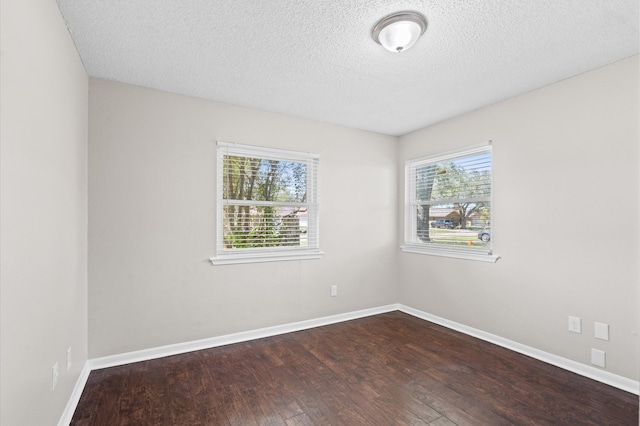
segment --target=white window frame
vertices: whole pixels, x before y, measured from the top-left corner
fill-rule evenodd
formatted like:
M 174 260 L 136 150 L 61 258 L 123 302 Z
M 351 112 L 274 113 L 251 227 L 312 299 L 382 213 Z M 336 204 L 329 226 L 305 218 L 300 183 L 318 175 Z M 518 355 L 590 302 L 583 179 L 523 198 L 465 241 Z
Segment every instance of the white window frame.
M 419 241 L 417 234 L 417 211 L 416 190 L 415 169 L 421 166 L 442 162 L 477 153 L 492 151 L 492 146 L 490 142 L 467 148 L 409 160 L 405 161 L 405 228 L 404 243 L 401 247 L 403 252 L 487 262 L 494 263 L 501 257 L 493 254 L 492 248 L 485 250 L 470 249 L 465 247 L 450 246 Z M 489 200 L 493 211 L 493 201 L 491 196 Z M 491 241 L 493 243 L 493 229 Z M 493 195 L 493 183 L 491 192 Z M 493 166 L 491 173 L 493 177 Z M 493 228 L 493 220 L 491 223 Z
M 231 143 L 217 140 L 216 217 L 216 256 L 209 259 L 213 265 L 299 260 L 320 258 L 323 253 L 319 250 L 319 209 L 317 184 L 318 180 L 319 155 L 311 153 L 291 151 Z M 224 249 L 224 232 L 223 228 L 224 206 L 232 204 L 223 198 L 223 165 L 224 157 L 229 155 L 266 159 L 284 160 L 307 164 L 307 186 L 306 201 L 302 203 L 288 203 L 290 204 L 303 205 L 308 208 L 308 223 L 307 232 L 309 236 L 309 246 L 303 247 L 277 247 L 230 249 Z M 270 202 L 259 201 L 254 204 L 265 205 Z M 279 201 L 272 204 L 283 205 Z

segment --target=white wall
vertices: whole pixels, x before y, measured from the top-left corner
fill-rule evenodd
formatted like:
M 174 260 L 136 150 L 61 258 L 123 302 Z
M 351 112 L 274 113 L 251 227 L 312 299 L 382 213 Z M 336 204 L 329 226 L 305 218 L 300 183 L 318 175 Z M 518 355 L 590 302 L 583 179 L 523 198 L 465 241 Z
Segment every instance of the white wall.
M 46 425 L 58 422 L 87 357 L 87 143 L 88 79 L 54 0 L 3 0 L 1 4 L 1 74 L 0 82 L 1 104 L 1 205 L 0 209 L 1 309 L 1 364 L 1 392 L 0 425 Z M 52 366 L 59 362 L 59 379 L 57 389 L 52 392 Z M 66 370 L 66 349 L 72 347 L 72 370 Z
M 607 371 L 638 381 L 639 345 L 639 199 L 638 56 L 617 63 L 430 127 L 400 138 L 399 157 L 399 192 L 403 191 L 404 160 L 493 140 L 494 196 L 492 226 L 494 253 L 503 257 L 495 264 L 458 260 L 403 253 L 398 260 L 402 277 L 399 301 L 414 308 L 536 348 L 589 365 L 591 347 L 606 351 Z M 594 339 L 594 320 L 610 324 L 610 342 Z M 583 334 L 567 332 L 567 315 L 582 317 Z M 401 239 L 403 223 L 400 219 L 399 235 Z
M 92 358 L 254 329 L 385 305 L 397 301 L 396 256 L 397 193 L 397 138 L 216 103 L 97 79 L 90 79 L 89 214 L 89 345 Z M 256 264 L 213 266 L 207 260 L 215 254 L 215 164 L 217 140 L 320 153 L 321 250 L 325 253 L 322 259 Z M 339 285 L 339 297 L 330 297 L 330 285 Z

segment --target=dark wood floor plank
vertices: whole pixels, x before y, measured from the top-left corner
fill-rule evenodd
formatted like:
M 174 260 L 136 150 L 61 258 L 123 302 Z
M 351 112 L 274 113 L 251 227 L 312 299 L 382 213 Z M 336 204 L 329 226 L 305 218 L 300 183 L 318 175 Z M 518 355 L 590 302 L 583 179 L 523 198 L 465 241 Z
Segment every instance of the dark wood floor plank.
M 89 425 L 93 412 L 95 412 L 100 403 L 101 390 L 102 384 L 102 379 L 104 375 L 104 370 L 98 370 L 91 373 L 85 385 L 83 392 L 83 404 L 78 406 L 74 414 L 74 418 L 77 425 Z
M 506 349 L 399 312 L 393 312 L 328 326 L 91 372 L 71 425 L 257 425 L 272 426 L 295 425 L 407 425 L 455 426 L 476 425 L 638 425 L 638 397 Z
M 306 414 L 302 413 L 294 417 L 292 417 L 286 420 L 286 424 L 289 426 L 314 426 L 314 424 L 309 418 Z
M 319 395 L 312 389 L 308 389 L 297 396 L 297 400 L 305 415 L 311 419 L 314 424 L 321 425 L 335 425 L 340 424 L 334 412 L 325 403 Z
M 282 394 L 276 394 L 272 393 L 271 397 L 273 404 L 277 411 L 280 415 L 285 421 L 291 418 L 299 416 L 305 412 L 300 405 L 296 397 L 292 395 Z
M 429 370 L 417 376 L 411 387 L 414 397 L 420 400 L 460 426 L 467 425 L 493 425 L 508 424 L 506 420 L 498 416 L 490 410 L 490 406 L 484 406 L 479 410 L 477 406 L 478 404 L 476 398 L 470 398 L 463 394 L 458 393 L 449 386 L 449 378 L 436 370 Z
M 90 425 L 101 426 L 109 426 L 118 425 L 120 422 L 119 404 L 124 382 L 128 374 L 128 370 L 125 365 L 120 367 L 115 367 L 104 372 L 104 374 L 97 389 L 98 397 L 98 402 L 91 412 L 90 421 Z
M 180 358 L 174 358 L 174 362 L 165 368 L 165 372 L 168 384 L 168 397 L 169 419 L 172 425 L 195 425 L 199 424 L 199 411 L 197 408 L 196 401 L 191 392 L 191 382 L 195 377 L 191 371 L 192 367 L 190 360 L 186 357 L 179 357 L 185 359 L 181 362 L 177 360 Z
M 229 423 L 233 426 L 250 426 L 258 425 L 253 412 L 244 397 L 242 388 L 238 385 L 230 385 L 231 399 L 231 404 L 226 407 L 230 408 L 226 412 Z
M 429 423 L 429 426 L 458 426 L 453 422 L 445 417 L 441 417 Z
M 262 426 L 285 426 L 286 424 L 282 417 L 280 415 L 271 397 L 273 391 L 271 387 L 267 385 L 251 388 L 243 389 L 243 396 L 249 408 L 257 423 Z

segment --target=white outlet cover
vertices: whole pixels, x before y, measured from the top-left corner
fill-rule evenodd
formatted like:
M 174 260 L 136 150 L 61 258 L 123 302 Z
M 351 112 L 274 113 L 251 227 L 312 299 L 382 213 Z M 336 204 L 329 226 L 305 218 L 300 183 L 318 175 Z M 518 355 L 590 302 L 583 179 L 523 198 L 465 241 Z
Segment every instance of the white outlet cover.
M 569 316 L 568 319 L 568 330 L 571 332 L 577 333 L 581 333 L 581 318 L 577 317 Z
M 595 349 L 592 348 L 591 353 L 591 362 L 592 364 L 600 367 L 605 368 L 605 359 L 606 355 L 604 351 L 599 350 Z
M 604 323 L 596 322 L 594 323 L 595 337 L 595 338 L 608 341 L 609 339 L 609 325 Z

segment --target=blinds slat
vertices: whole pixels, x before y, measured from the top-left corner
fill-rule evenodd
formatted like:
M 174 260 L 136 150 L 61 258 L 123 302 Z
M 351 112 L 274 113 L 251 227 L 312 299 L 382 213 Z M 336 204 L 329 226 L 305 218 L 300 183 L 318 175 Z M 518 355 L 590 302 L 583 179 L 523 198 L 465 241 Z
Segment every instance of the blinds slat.
M 278 207 L 276 206 L 289 207 L 307 207 L 311 205 L 310 203 L 298 202 L 269 201 L 249 200 L 237 200 L 223 199 L 222 202 L 223 205 L 227 205 L 248 206 L 246 205 L 255 206 L 271 206 Z

